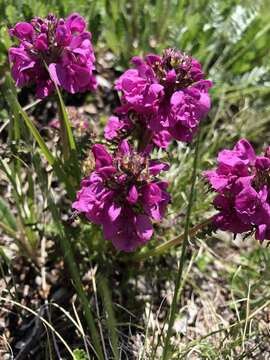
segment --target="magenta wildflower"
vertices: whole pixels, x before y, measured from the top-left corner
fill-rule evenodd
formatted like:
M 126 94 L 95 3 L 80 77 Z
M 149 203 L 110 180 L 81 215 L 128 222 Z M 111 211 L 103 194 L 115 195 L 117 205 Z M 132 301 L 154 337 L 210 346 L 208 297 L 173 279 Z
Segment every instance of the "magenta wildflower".
M 156 178 L 160 171 L 168 169 L 168 165 L 157 161 L 149 160 L 146 155 L 139 154 L 132 150 L 127 141 L 123 140 L 119 145 L 117 152 L 112 157 L 103 145 L 99 144 L 94 145 L 92 149 L 95 160 L 95 169 L 87 178 L 82 181 L 81 189 L 77 194 L 77 199 L 73 204 L 73 208 L 79 212 L 84 214 L 88 220 L 96 224 L 102 225 L 105 239 L 110 240 L 117 249 L 128 252 L 133 251 L 139 246 L 149 241 L 153 234 L 153 229 L 152 220 L 160 221 L 163 217 L 170 198 L 167 192 L 168 183 L 160 180 Z
M 222 150 L 218 156 L 218 166 L 216 170 L 206 171 L 204 175 L 210 183 L 212 188 L 218 193 L 214 200 L 214 205 L 219 211 L 214 220 L 215 227 L 224 230 L 228 230 L 234 233 L 255 232 L 256 239 L 262 241 L 266 239 L 270 241 L 270 160 L 269 147 L 266 151 L 264 156 L 256 156 L 254 149 L 246 139 L 241 139 L 232 150 Z
M 51 94 L 54 89 L 53 80 L 61 87 L 70 93 L 84 92 L 88 90 L 94 90 L 96 87 L 96 79 L 93 74 L 95 58 L 91 42 L 91 33 L 86 30 L 86 23 L 83 17 L 76 13 L 69 16 L 66 20 L 62 19 L 58 19 L 52 15 L 48 15 L 46 19 L 34 18 L 30 23 L 24 22 L 17 23 L 10 31 L 11 36 L 17 38 L 20 46 L 9 48 L 9 60 L 11 64 L 11 72 L 17 86 L 21 87 L 30 84 L 36 84 L 36 97 L 43 98 Z M 46 68 L 45 62 L 49 69 L 49 74 Z
M 171 141 L 172 137 L 167 130 L 163 130 L 155 132 L 148 131 L 150 130 L 145 128 L 145 124 L 138 121 L 135 123 L 129 116 L 126 115 L 110 116 L 104 130 L 104 135 L 107 140 L 112 141 L 118 141 L 127 137 L 131 134 L 135 135 L 139 138 L 145 135 L 146 131 L 149 138 L 145 145 L 155 145 L 161 148 L 166 149 Z M 142 129 L 145 132 L 142 135 Z
M 145 128 L 149 128 L 153 133 L 153 140 L 158 146 L 167 147 L 171 137 L 181 141 L 190 142 L 198 127 L 200 121 L 206 116 L 210 109 L 211 102 L 208 90 L 212 86 L 212 82 L 204 79 L 204 74 L 198 61 L 193 58 L 173 49 L 166 49 L 162 57 L 155 55 L 147 55 L 145 61 L 136 56 L 131 60 L 136 68 L 127 70 L 117 81 L 115 88 L 122 92 L 121 105 L 117 110 L 118 114 L 132 115 L 135 120 Z
M 124 116 L 120 118 L 116 116 L 110 116 L 104 130 L 104 135 L 106 139 L 110 141 L 113 140 L 117 141 L 117 140 L 121 139 L 122 135 L 124 137 L 128 136 L 129 132 L 133 129 L 133 125 L 130 119 L 126 116 Z
M 79 135 L 77 136 L 82 136 L 85 132 L 89 132 L 90 131 L 89 126 L 89 122 L 83 112 L 79 111 L 76 107 L 72 106 L 66 106 L 66 107 L 71 125 L 75 130 L 75 134 Z M 54 118 L 49 122 L 48 126 L 54 129 L 60 129 L 61 125 L 60 126 L 60 121 L 58 118 Z

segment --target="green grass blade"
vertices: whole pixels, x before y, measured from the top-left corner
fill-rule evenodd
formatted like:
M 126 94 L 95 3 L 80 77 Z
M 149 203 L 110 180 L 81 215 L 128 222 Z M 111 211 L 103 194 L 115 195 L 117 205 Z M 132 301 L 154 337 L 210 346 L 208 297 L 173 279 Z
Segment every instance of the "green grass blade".
M 50 165 L 54 165 L 55 159 L 53 155 L 48 148 L 46 144 L 40 135 L 38 131 L 26 113 L 22 108 L 17 99 L 17 96 L 15 88 L 11 78 L 10 75 L 7 75 L 5 96 L 10 107 L 14 115 L 15 123 L 19 123 L 19 119 L 21 115 L 30 131 L 39 145 L 42 151 Z M 19 124 L 17 124 L 16 128 L 17 126 L 18 128 Z
M 30 131 L 37 142 L 40 148 L 46 159 L 51 166 L 53 166 L 56 161 L 55 157 L 53 155 L 50 151 L 36 128 L 29 118 L 27 114 L 21 109 L 20 108 L 20 113 Z
M 56 83 L 54 83 L 56 88 L 58 99 L 59 106 L 58 106 L 60 114 L 60 122 L 63 122 L 64 124 L 64 128 L 65 128 L 68 140 L 68 143 L 71 151 L 76 151 L 76 146 L 72 131 L 71 124 L 68 115 L 63 99 L 61 92 L 59 88 Z
M 72 360 L 76 360 L 75 356 L 74 356 L 72 351 L 65 340 L 64 339 L 55 329 L 50 323 L 49 321 L 48 321 L 43 317 L 38 314 L 39 313 L 26 306 L 16 301 L 0 296 L 0 301 L 3 302 L 11 303 L 11 304 L 16 306 L 20 308 L 25 310 L 35 316 L 41 320 L 43 324 L 47 326 L 58 338 L 68 351 L 71 356 Z
M 119 360 L 120 358 L 118 348 L 118 339 L 117 328 L 117 324 L 114 311 L 113 306 L 111 295 L 108 285 L 106 281 L 102 276 L 98 281 L 98 284 L 103 304 L 105 310 L 107 314 L 106 321 L 110 336 L 111 344 L 112 349 L 114 357 L 115 360 Z
M 48 148 L 38 131 L 29 118 L 25 112 L 21 109 L 20 112 L 25 122 L 38 144 L 41 150 L 49 164 L 52 166 L 57 176 L 66 186 L 66 189 L 73 200 L 75 197 L 75 192 L 74 188 L 70 182 L 67 175 L 64 172 L 59 164 L 59 160 L 55 158 Z
M 0 220 L 6 224 L 7 225 L 14 231 L 18 230 L 17 229 L 17 227 L 16 220 L 14 216 L 11 212 L 7 204 L 4 200 L 0 198 Z
M 3 232 L 10 236 L 14 239 L 17 240 L 17 235 L 16 231 L 13 230 L 10 226 L 5 223 L 1 221 L 0 222 L 0 230 L 1 228 Z
M 6 93 L 6 97 L 9 104 L 12 105 L 12 109 L 11 109 L 16 116 L 17 121 L 21 115 L 30 132 L 38 144 L 43 154 L 48 162 L 53 168 L 59 180 L 64 183 L 69 194 L 72 199 L 74 199 L 76 195 L 74 188 L 69 179 L 67 175 L 63 170 L 58 158 L 55 157 L 49 149 L 41 136 L 39 132 L 26 113 L 22 108 L 17 99 L 17 95 L 12 90 L 13 87 L 7 89 Z M 9 75 L 7 77 L 12 86 L 13 84 Z
M 64 155 L 66 151 L 71 152 L 69 153 L 75 152 L 76 154 L 76 146 L 72 131 L 71 125 L 65 105 L 63 99 L 61 92 L 58 86 L 54 80 L 50 75 L 50 73 L 47 65 L 44 61 L 44 64 L 54 84 L 57 93 L 58 101 L 58 107 L 60 119 L 60 125 L 62 134 L 63 148 Z

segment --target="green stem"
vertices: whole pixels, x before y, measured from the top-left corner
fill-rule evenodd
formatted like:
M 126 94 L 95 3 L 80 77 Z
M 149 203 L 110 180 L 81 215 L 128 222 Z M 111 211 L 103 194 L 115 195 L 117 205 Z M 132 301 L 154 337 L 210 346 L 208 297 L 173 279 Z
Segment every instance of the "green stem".
M 197 136 L 197 139 L 194 158 L 190 192 L 188 205 L 184 232 L 182 249 L 178 271 L 175 283 L 175 287 L 173 299 L 169 318 L 167 335 L 166 336 L 163 354 L 162 360 L 167 360 L 169 355 L 171 335 L 172 335 L 172 329 L 174 324 L 176 312 L 177 302 L 179 298 L 179 290 L 181 282 L 184 266 L 186 258 L 186 251 L 188 243 L 189 235 L 189 231 L 190 219 L 192 208 L 194 194 L 194 190 L 196 181 L 196 175 L 198 159 L 199 148 L 200 140 L 200 129 Z
M 69 160 L 72 154 L 77 165 L 77 153 L 75 141 L 72 132 L 71 124 L 68 115 L 63 99 L 61 92 L 57 84 L 51 76 L 50 73 L 48 66 L 44 60 L 44 65 L 46 68 L 50 77 L 54 84 L 56 90 L 57 96 L 58 111 L 59 115 L 60 125 L 60 131 L 62 143 L 63 154 L 64 160 Z
M 155 248 L 148 251 L 139 253 L 131 256 L 122 257 L 121 260 L 128 261 L 134 261 L 136 262 L 148 259 L 150 257 L 161 255 L 165 253 L 168 250 L 180 244 L 184 240 L 185 234 L 186 233 L 182 233 L 182 234 L 173 239 L 170 240 L 160 245 Z M 212 222 L 212 217 L 209 218 L 196 225 L 189 230 L 188 235 L 189 238 L 193 238 L 197 233 L 203 229 Z
M 64 118 L 64 114 L 63 114 L 61 102 L 58 96 L 57 95 L 57 100 L 58 112 L 60 124 L 60 140 L 62 149 L 62 153 L 64 161 L 65 162 L 70 158 L 69 139 L 68 141 L 67 131 Z
M 9 132 L 9 140 L 11 143 L 14 139 L 16 143 L 17 144 L 20 139 L 20 135 L 21 131 L 20 126 L 20 115 L 18 109 L 16 105 L 17 97 L 16 89 L 14 83 L 11 78 L 12 77 L 8 74 L 7 74 L 4 82 L 1 86 L 1 89 L 8 104 L 9 108 L 10 117 Z

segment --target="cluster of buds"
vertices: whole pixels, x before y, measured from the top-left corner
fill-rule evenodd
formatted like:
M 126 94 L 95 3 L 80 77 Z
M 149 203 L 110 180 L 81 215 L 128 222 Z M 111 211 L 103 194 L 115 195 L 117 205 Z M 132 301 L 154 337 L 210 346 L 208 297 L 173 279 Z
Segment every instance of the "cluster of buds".
M 96 79 L 93 74 L 95 58 L 91 42 L 91 33 L 86 30 L 86 23 L 83 17 L 76 13 L 69 16 L 66 20 L 62 19 L 58 19 L 50 13 L 45 19 L 35 18 L 30 22 L 20 22 L 16 24 L 14 28 L 10 29 L 10 34 L 12 38 L 17 38 L 19 43 L 18 47 L 11 47 L 9 50 L 9 60 L 11 64 L 11 72 L 17 86 L 21 87 L 27 85 L 32 84 L 36 84 L 36 97 L 43 98 L 51 94 L 54 89 L 54 82 L 60 87 L 71 93 L 86 92 L 84 91 L 96 89 Z

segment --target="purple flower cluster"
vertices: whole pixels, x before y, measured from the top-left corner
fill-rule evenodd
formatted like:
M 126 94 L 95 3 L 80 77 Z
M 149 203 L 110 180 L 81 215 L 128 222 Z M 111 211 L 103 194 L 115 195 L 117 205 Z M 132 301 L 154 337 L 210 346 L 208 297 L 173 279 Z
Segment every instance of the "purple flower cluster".
M 125 139 L 119 145 L 117 150 L 112 156 L 103 145 L 97 144 L 92 147 L 92 151 L 95 159 L 95 169 L 87 178 L 82 181 L 81 189 L 77 194 L 77 199 L 73 204 L 73 208 L 79 212 L 84 214 L 88 220 L 96 224 L 102 225 L 105 239 L 110 240 L 116 248 L 127 252 L 134 251 L 138 246 L 146 243 L 152 237 L 153 231 L 153 227 L 151 220 L 158 221 L 163 218 L 167 205 L 170 201 L 170 197 L 167 192 L 168 183 L 164 181 L 160 181 L 156 176 L 163 170 L 168 170 L 168 164 L 150 160 L 148 156 L 134 151 Z
M 120 131 L 126 130 L 130 131 L 135 130 L 140 138 L 147 128 L 150 132 L 149 136 L 154 144 L 165 149 L 173 138 L 181 141 L 190 142 L 198 127 L 200 121 L 206 116 L 210 109 L 211 103 L 208 91 L 213 82 L 204 79 L 204 74 L 198 61 L 193 58 L 173 49 L 167 49 L 162 56 L 155 55 L 151 54 L 147 55 L 145 61 L 138 57 L 132 59 L 135 68 L 127 70 L 116 82 L 115 88 L 122 93 L 121 102 L 121 106 L 116 109 L 118 116 L 110 119 L 106 127 L 105 136 L 109 139 L 116 137 Z M 141 133 L 136 130 L 143 129 Z
M 232 150 L 222 150 L 218 156 L 218 166 L 216 170 L 206 171 L 204 175 L 211 185 L 217 194 L 214 200 L 214 206 L 220 211 L 214 218 L 214 226 L 219 229 L 231 231 L 236 234 L 247 232 L 255 232 L 255 238 L 261 241 L 266 239 L 270 241 L 270 146 L 266 151 L 264 156 L 257 156 L 251 144 L 247 140 L 241 139 Z
M 53 81 L 68 92 L 73 93 L 84 92 L 88 90 L 94 90 L 96 87 L 96 79 L 93 74 L 95 58 L 91 42 L 91 33 L 86 30 L 86 23 L 83 17 L 76 13 L 72 13 L 66 20 L 62 19 L 58 19 L 53 15 L 49 14 L 46 19 L 34 18 L 30 23 L 24 22 L 19 22 L 10 31 L 10 36 L 17 38 L 19 43 L 18 47 L 13 47 L 9 49 L 9 60 L 11 64 L 11 72 L 17 86 L 21 87 L 30 84 L 36 84 L 36 96 L 39 98 L 44 98 L 53 92 L 54 88 Z

